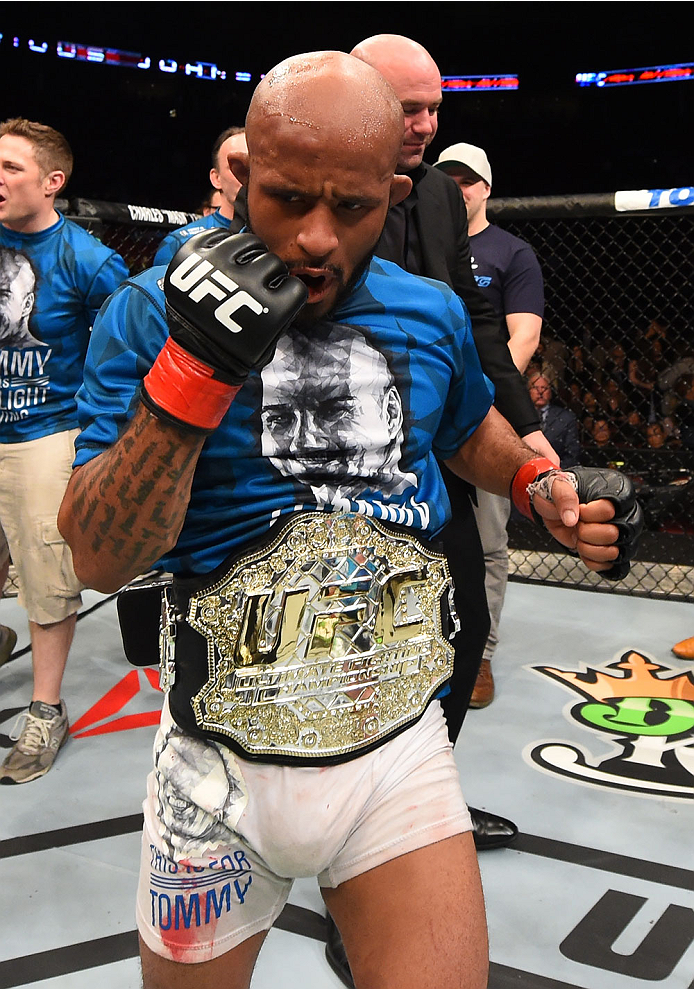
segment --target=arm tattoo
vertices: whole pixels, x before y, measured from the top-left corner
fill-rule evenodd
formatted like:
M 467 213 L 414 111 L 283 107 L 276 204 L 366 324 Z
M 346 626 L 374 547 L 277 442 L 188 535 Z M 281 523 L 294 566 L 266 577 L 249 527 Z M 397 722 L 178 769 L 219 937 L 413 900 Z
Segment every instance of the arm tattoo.
M 161 556 L 174 545 L 181 529 L 189 501 L 192 479 L 204 438 L 188 433 L 158 419 L 141 407 L 123 434 L 112 447 L 79 469 L 73 478 L 71 512 L 73 523 L 84 538 L 92 554 L 98 555 L 100 564 L 132 577 L 147 570 Z

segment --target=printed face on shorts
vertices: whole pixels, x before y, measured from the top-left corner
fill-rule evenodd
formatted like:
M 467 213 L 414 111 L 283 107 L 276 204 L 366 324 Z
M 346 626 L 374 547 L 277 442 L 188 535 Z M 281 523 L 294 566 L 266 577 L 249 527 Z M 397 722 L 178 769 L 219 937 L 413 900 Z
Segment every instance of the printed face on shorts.
M 175 725 L 162 735 L 158 735 L 155 745 L 155 788 L 162 836 L 175 861 L 183 855 L 196 856 L 228 839 L 229 829 L 236 824 L 246 804 L 246 797 L 241 773 L 231 752 L 225 759 L 215 744 L 185 735 Z

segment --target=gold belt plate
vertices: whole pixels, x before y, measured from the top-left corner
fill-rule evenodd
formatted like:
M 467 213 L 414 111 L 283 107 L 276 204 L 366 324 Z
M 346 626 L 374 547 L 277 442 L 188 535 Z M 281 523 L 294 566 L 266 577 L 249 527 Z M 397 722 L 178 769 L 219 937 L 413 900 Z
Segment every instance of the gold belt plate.
M 252 757 L 273 756 L 329 758 L 369 748 L 417 719 L 452 672 L 454 651 L 441 629 L 441 598 L 450 592 L 451 582 L 446 557 L 422 545 L 413 534 L 394 533 L 377 520 L 356 514 L 314 512 L 297 514 L 267 546 L 237 561 L 225 576 L 191 597 L 186 618 L 190 625 L 206 638 L 209 679 L 191 701 L 199 728 L 225 734 Z

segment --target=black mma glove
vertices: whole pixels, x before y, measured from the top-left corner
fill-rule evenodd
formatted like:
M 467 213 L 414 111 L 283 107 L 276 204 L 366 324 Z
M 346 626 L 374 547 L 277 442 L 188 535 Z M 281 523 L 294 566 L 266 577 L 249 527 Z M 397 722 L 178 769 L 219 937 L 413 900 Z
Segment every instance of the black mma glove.
M 639 538 L 644 526 L 644 517 L 642 509 L 636 500 L 635 488 L 630 478 L 615 469 L 576 466 L 567 468 L 567 472 L 573 474 L 578 480 L 577 492 L 580 504 L 604 498 L 612 502 L 615 508 L 615 516 L 608 522 L 618 528 L 619 534 L 616 544 L 619 549 L 619 554 L 609 570 L 599 571 L 600 575 L 611 580 L 623 579 L 629 572 L 631 560 L 636 550 Z
M 630 571 L 630 561 L 635 552 L 638 540 L 644 524 L 643 512 L 636 500 L 634 485 L 627 476 L 613 469 L 576 466 L 559 470 L 546 458 L 534 458 L 521 466 L 514 476 L 511 486 L 511 499 L 522 514 L 544 526 L 544 522 L 532 505 L 532 496 L 537 492 L 549 500 L 551 493 L 552 475 L 568 480 L 576 489 L 579 503 L 584 504 L 603 498 L 611 501 L 615 508 L 615 517 L 608 522 L 617 527 L 619 533 L 616 544 L 620 552 L 609 569 L 598 571 L 599 575 L 611 580 L 623 579 Z M 546 478 L 547 482 L 543 491 L 543 483 Z
M 142 401 L 154 414 L 204 433 L 216 428 L 250 371 L 264 366 L 272 358 L 278 337 L 295 317 L 307 299 L 307 288 L 298 278 L 289 275 L 286 266 L 252 234 L 230 234 L 219 227 L 194 235 L 178 251 L 168 266 L 164 281 L 169 338 L 143 383 Z

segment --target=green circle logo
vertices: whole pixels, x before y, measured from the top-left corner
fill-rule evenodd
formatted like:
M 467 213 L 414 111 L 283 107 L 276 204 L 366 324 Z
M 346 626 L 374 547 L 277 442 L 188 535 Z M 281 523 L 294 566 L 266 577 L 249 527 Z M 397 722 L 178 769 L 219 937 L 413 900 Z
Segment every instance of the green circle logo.
M 608 703 L 590 702 L 581 705 L 577 713 L 590 725 L 600 730 L 644 736 L 675 736 L 694 730 L 694 704 L 685 700 L 672 698 L 625 697 Z

